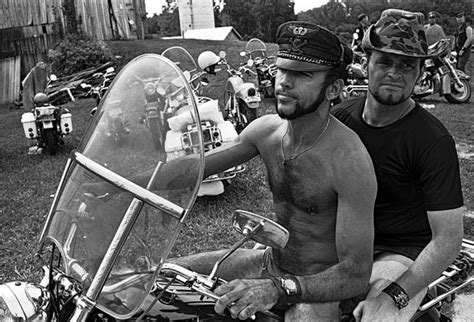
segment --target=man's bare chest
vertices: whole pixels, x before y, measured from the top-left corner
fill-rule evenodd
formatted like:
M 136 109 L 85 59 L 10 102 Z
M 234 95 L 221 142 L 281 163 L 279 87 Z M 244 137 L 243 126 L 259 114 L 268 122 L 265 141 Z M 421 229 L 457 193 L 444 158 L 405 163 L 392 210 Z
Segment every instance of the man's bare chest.
M 309 153 L 300 156 L 296 159 L 283 161 L 283 158 L 273 158 L 267 161 L 272 165 L 267 167 L 268 181 L 275 200 L 285 202 L 291 204 L 308 213 L 318 213 L 328 207 L 333 206 L 336 201 L 337 197 L 334 191 L 333 184 L 331 177 L 331 170 L 326 162 L 313 154 Z

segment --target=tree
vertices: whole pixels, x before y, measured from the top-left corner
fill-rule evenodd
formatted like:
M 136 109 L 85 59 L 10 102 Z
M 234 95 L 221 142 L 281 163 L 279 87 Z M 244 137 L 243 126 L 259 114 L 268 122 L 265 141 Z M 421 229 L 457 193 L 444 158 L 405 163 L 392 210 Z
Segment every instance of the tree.
M 162 11 L 160 15 L 154 14 L 152 18 L 148 18 L 149 33 L 155 33 L 162 37 L 167 36 L 175 36 L 180 35 L 180 31 L 179 10 L 176 4 L 173 0 L 166 0 L 166 4 L 162 7 Z
M 223 24 L 233 26 L 242 35 L 244 39 L 248 39 L 256 37 L 266 42 L 274 42 L 276 31 L 279 25 L 285 21 L 296 20 L 296 16 L 294 13 L 293 3 L 288 0 L 259 0 L 255 1 L 239 0 L 231 0 L 226 3 L 222 12 L 222 20 Z

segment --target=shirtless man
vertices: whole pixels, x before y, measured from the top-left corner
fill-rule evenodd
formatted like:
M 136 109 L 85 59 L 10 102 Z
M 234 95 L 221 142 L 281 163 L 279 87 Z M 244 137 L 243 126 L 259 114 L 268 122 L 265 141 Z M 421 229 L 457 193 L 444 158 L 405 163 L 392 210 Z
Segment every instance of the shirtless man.
M 304 321 L 331 321 L 340 319 L 339 302 L 356 296 L 367 290 L 372 262 L 373 228 L 373 209 L 376 191 L 375 175 L 369 155 L 357 135 L 329 114 L 330 102 L 337 98 L 343 87 L 347 64 L 352 60 L 350 49 L 344 48 L 336 35 L 317 25 L 298 21 L 281 24 L 277 32 L 278 53 L 276 83 L 277 115 L 266 115 L 252 122 L 235 141 L 206 155 L 205 177 L 245 162 L 259 155 L 266 166 L 277 221 L 291 233 L 285 249 L 241 250 L 226 260 L 217 275 L 230 282 L 216 289 L 216 293 L 221 296 L 215 307 L 216 312 L 221 313 L 228 308 L 233 318 L 246 319 L 260 311 L 266 311 L 276 306 L 286 311 L 286 319 Z M 222 255 L 222 250 L 180 258 L 175 261 L 201 273 L 210 273 L 216 260 Z

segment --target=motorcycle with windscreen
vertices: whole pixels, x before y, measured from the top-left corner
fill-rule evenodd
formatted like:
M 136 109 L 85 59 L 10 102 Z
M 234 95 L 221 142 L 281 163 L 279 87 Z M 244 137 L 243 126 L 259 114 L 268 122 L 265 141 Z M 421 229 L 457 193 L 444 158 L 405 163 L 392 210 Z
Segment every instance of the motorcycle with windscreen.
M 88 127 L 77 149 L 70 154 L 40 236 L 38 256 L 42 259 L 44 275 L 41 281 L 32 282 L 14 281 L 0 285 L 0 320 L 65 321 L 129 320 L 154 318 L 162 321 L 215 315 L 213 305 L 216 297 L 211 290 L 222 282 L 216 272 L 208 276 L 200 275 L 167 261 L 179 233 L 191 211 L 203 178 L 204 139 L 195 95 L 181 69 L 163 55 L 146 54 L 131 60 L 115 78 Z M 178 154 L 157 150 L 153 138 L 141 123 L 143 91 L 136 84 L 137 77 L 144 79 L 157 78 L 164 87 L 160 91 L 165 99 L 176 100 L 176 91 L 180 91 L 180 107 L 172 111 L 169 119 L 186 114 L 196 121 L 193 126 L 197 129 L 186 142 L 187 148 Z M 250 239 L 276 247 L 285 242 L 285 231 L 269 220 L 254 214 L 240 211 L 233 216 L 233 225 L 244 237 L 231 249 L 235 249 Z M 111 115 L 108 110 L 115 107 L 120 104 L 123 115 L 129 122 L 129 136 L 121 145 L 111 144 L 107 134 Z M 100 186 L 103 193 L 95 194 L 93 186 Z M 174 158 L 163 158 L 172 154 Z
M 226 281 L 219 277 L 219 267 L 239 248 L 249 241 L 276 248 L 285 247 L 289 237 L 288 230 L 267 218 L 240 209 L 233 212 L 231 224 L 239 237 L 213 265 L 212 271 L 202 274 L 176 264 L 172 259 L 181 254 L 174 246 L 179 245 L 189 249 L 208 233 L 206 227 L 188 225 L 189 220 L 203 176 L 205 147 L 196 97 L 183 71 L 167 57 L 154 54 L 145 54 L 134 59 L 121 70 L 114 80 L 89 125 L 77 149 L 73 151 L 66 165 L 40 236 L 38 256 L 42 259 L 44 275 L 40 282 L 12 281 L 0 285 L 0 321 L 113 321 L 117 320 L 174 321 L 214 321 L 227 319 L 214 313 L 214 306 L 218 296 L 212 291 Z M 195 121 L 196 129 L 184 152 L 170 156 L 166 152 L 157 150 L 152 137 L 141 123 L 143 91 L 136 83 L 137 78 L 157 78 L 164 87 L 159 89 L 165 99 L 176 100 L 176 91 L 180 90 L 180 108 L 173 110 L 170 119 L 186 115 Z M 469 274 L 472 267 L 473 242 L 465 241 L 463 251 L 458 258 L 430 288 L 438 293 L 420 308 L 420 317 L 424 317 L 427 312 L 438 313 L 438 305 L 453 298 L 456 292 L 474 280 Z M 120 145 L 111 144 L 107 134 L 111 108 L 115 109 L 119 102 L 125 118 L 130 120 L 129 138 Z M 281 312 L 258 312 L 255 317 L 282 320 Z M 180 231 L 184 231 L 187 238 L 181 239 Z M 455 278 L 457 284 L 447 283 Z

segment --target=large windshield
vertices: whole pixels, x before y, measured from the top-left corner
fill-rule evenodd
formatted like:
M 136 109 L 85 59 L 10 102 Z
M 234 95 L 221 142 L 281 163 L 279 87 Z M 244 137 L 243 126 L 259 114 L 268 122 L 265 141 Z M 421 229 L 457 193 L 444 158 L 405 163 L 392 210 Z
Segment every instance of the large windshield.
M 96 301 L 101 309 L 118 318 L 128 318 L 135 313 L 152 287 L 156 271 L 168 255 L 183 220 L 194 203 L 202 176 L 203 166 L 202 135 L 199 127 L 193 126 L 194 134 L 186 140 L 179 134 L 193 120 L 199 120 L 192 92 L 183 74 L 177 66 L 161 55 L 148 54 L 136 58 L 122 69 L 115 79 L 93 118 L 77 150 L 73 155 L 42 235 L 42 241 L 55 243 L 62 255 L 62 266 L 68 275 L 81 282 L 84 294 Z M 181 125 L 181 129 L 170 130 L 169 120 Z

